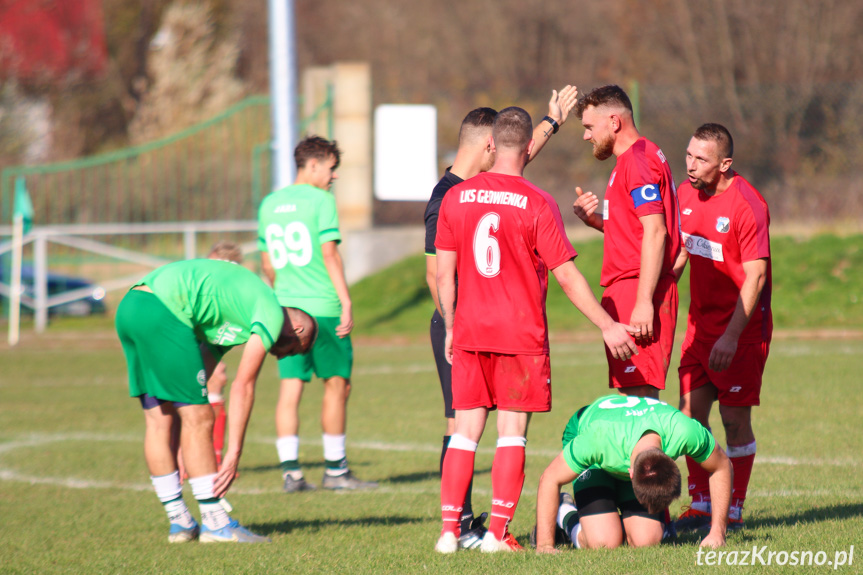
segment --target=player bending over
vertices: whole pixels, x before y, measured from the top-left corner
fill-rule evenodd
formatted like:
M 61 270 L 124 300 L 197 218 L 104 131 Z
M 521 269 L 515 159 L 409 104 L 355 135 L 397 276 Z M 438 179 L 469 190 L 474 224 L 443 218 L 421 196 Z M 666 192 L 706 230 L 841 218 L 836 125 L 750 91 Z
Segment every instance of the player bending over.
M 117 309 L 116 328 L 127 359 L 130 395 L 140 400 L 146 423 L 144 450 L 153 486 L 170 520 L 169 542 L 185 542 L 200 538 L 201 542 L 270 542 L 266 537 L 256 535 L 231 518 L 219 501 L 235 478 L 254 399 L 256 381 L 267 352 L 279 358 L 308 350 L 317 335 L 317 323 L 302 310 L 281 307 L 269 287 L 250 270 L 229 262 L 201 259 L 166 264 L 147 275 L 126 294 Z M 206 382 L 215 365 L 231 347 L 245 344 L 236 376 L 231 386 L 228 449 L 218 470 L 213 445 L 214 413 L 208 402 Z M 176 418 L 181 422 L 180 440 L 190 484 L 201 511 L 201 527 L 192 516 L 183 499 L 175 449 L 171 444 Z

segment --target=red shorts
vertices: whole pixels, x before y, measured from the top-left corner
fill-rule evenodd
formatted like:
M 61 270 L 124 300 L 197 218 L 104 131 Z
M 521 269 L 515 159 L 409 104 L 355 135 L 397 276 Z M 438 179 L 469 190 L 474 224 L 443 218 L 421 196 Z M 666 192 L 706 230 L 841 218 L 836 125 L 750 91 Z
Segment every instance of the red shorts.
M 747 344 L 739 344 L 736 352 L 728 369 L 718 372 L 709 369 L 708 364 L 710 355 L 715 342 L 704 342 L 691 339 L 688 334 L 683 343 L 679 371 L 681 396 L 710 383 L 717 389 L 717 399 L 721 405 L 732 406 L 760 406 L 760 393 L 764 368 L 769 352 L 770 341 Z
M 648 344 L 636 344 L 639 353 L 624 361 L 614 359 L 606 345 L 606 351 L 609 367 L 609 388 L 623 388 L 644 385 L 650 385 L 661 390 L 665 389 L 665 382 L 674 342 L 674 334 L 677 322 L 678 294 L 676 282 L 669 276 L 663 276 L 659 281 L 654 293 L 654 340 Z M 601 302 L 603 307 L 615 321 L 628 324 L 635 304 L 638 286 L 638 277 L 617 281 L 605 289 Z
M 465 410 L 483 407 L 491 409 L 498 408 L 508 411 L 533 412 L 546 412 L 551 410 L 551 392 L 550 363 L 548 355 L 516 355 L 453 349 L 452 377 L 453 409 L 458 410 Z

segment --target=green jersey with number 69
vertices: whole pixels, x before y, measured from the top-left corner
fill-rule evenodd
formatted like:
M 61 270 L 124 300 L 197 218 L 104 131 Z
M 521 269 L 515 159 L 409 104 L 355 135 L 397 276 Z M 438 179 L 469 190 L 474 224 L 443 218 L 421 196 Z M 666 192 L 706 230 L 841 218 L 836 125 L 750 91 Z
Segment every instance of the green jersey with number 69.
M 135 285 L 147 285 L 163 304 L 182 322 L 193 329 L 199 341 L 209 343 L 219 356 L 228 348 L 246 343 L 253 332 L 262 338 L 265 349 L 269 350 L 279 336 L 284 322 L 284 312 L 268 286 L 253 272 L 236 263 L 207 259 L 196 259 L 171 263 L 155 269 Z
M 341 313 L 341 303 L 323 261 L 321 245 L 330 241 L 341 242 L 334 196 L 329 192 L 308 184 L 297 184 L 275 191 L 265 197 L 259 209 L 258 247 L 260 251 L 268 253 L 275 275 L 274 289 L 280 305 L 299 308 L 316 317 L 339 317 Z
M 589 468 L 601 469 L 620 479 L 629 480 L 629 471 L 632 451 L 639 439 L 647 432 L 656 432 L 660 437 L 662 451 L 674 460 L 685 454 L 701 464 L 711 455 L 715 447 L 715 440 L 710 431 L 697 421 L 685 415 L 677 409 L 660 400 L 632 396 L 610 395 L 598 399 L 572 417 L 567 424 L 563 436 L 563 451 L 566 462 L 573 471 L 580 474 Z

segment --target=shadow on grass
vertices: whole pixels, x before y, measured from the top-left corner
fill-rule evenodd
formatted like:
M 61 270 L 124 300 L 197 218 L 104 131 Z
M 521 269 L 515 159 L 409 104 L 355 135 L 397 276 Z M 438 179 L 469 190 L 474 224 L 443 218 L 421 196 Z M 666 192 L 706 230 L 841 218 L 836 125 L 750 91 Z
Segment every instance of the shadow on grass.
M 439 481 L 440 475 L 438 470 L 431 470 L 395 475 L 388 477 L 384 477 L 374 480 L 382 481 L 394 484 L 402 484 L 417 483 L 432 480 Z M 248 474 L 279 472 L 280 470 L 278 463 L 273 465 L 261 465 L 241 468 L 239 473 L 250 473 Z M 315 470 L 323 470 L 325 466 L 323 461 L 304 462 L 300 464 L 304 471 Z M 475 469 L 474 476 L 490 474 L 491 468 Z M 367 466 L 371 463 L 363 462 L 358 463 L 351 463 L 350 466 L 353 470 Z
M 392 476 L 388 478 L 384 478 L 385 481 L 396 484 L 405 483 L 413 483 L 431 480 L 439 481 L 441 475 L 437 469 L 432 471 L 418 472 Z M 490 473 L 491 469 L 475 469 L 474 476 L 486 474 Z
M 272 463 L 274 464 L 261 465 L 245 467 L 246 466 L 241 467 L 240 472 L 246 471 L 250 473 L 279 471 L 280 467 L 278 463 Z M 325 462 L 322 460 L 316 460 L 304 461 L 306 460 L 300 462 L 301 468 L 304 470 L 325 469 Z M 372 463 L 366 462 L 350 462 L 350 468 L 353 469 L 361 468 L 369 466 Z
M 357 526 L 363 527 L 386 526 L 396 526 L 410 524 L 422 524 L 440 522 L 435 518 L 423 518 L 403 516 L 387 516 L 385 517 L 368 517 L 345 519 L 335 519 L 288 520 L 274 523 L 259 523 L 247 525 L 253 532 L 264 533 L 279 533 L 288 534 L 294 531 L 308 531 L 312 533 L 337 528 L 343 528 Z
M 789 514 L 776 517 L 768 516 L 760 516 L 751 520 L 746 520 L 746 526 L 752 528 L 786 526 L 792 526 L 798 524 L 813 523 L 825 521 L 847 519 L 859 517 L 863 517 L 863 504 L 856 502 L 854 503 L 830 505 L 822 507 L 815 507 Z
M 792 526 L 800 524 L 816 523 L 825 521 L 842 520 L 863 517 L 863 503 L 853 503 L 832 505 L 812 508 L 781 516 L 762 516 L 752 519 L 745 519 L 745 527 L 741 532 L 729 532 L 728 536 L 730 544 L 751 542 L 770 538 L 769 532 L 755 533 L 749 530 L 761 528 L 770 528 Z M 676 540 L 669 544 L 675 545 L 687 545 L 696 544 L 705 536 L 707 532 L 689 532 L 679 534 Z

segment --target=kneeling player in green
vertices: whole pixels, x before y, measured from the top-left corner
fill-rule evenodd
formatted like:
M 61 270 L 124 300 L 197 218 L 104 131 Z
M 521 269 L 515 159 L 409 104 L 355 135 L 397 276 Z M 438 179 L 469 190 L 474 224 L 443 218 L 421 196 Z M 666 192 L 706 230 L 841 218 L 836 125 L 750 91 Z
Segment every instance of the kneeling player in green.
M 145 456 L 153 485 L 170 519 L 169 542 L 186 542 L 200 537 L 201 542 L 266 542 L 270 539 L 254 534 L 232 519 L 219 501 L 234 481 L 253 404 L 256 381 L 267 352 L 279 358 L 308 351 L 317 335 L 317 322 L 302 310 L 281 307 L 269 287 L 251 271 L 234 263 L 204 259 L 177 262 L 160 267 L 146 276 L 128 292 L 117 308 L 116 327 L 127 359 L 130 395 L 138 398 L 145 412 Z M 218 470 L 213 447 L 214 414 L 207 400 L 207 378 L 226 350 L 246 343 L 230 393 L 228 449 Z M 183 501 L 173 437 L 177 420 L 180 424 L 180 441 L 192 491 L 199 504 L 203 524 L 200 528 Z
M 576 547 L 597 548 L 615 548 L 625 542 L 634 547 L 656 545 L 662 540 L 664 531 L 663 516 L 667 507 L 681 492 L 681 476 L 674 459 L 684 455 L 690 456 L 710 474 L 710 490 L 714 507 L 722 512 L 714 514 L 710 532 L 701 542 L 702 546 L 717 547 L 725 544 L 727 511 L 731 496 L 732 468 L 729 460 L 708 429 L 669 405 L 656 399 L 614 395 L 601 398 L 579 410 L 569 421 L 563 435 L 564 449 L 547 468 L 540 479 L 537 498 L 536 548 L 539 553 L 555 553 L 555 521 Z M 576 502 L 559 502 L 561 486 L 572 481 Z

